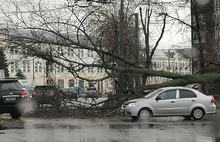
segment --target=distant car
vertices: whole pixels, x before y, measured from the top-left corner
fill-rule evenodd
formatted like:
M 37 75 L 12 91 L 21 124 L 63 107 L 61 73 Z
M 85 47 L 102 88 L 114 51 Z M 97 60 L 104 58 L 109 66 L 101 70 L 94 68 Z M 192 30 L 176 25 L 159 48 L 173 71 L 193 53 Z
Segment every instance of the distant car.
M 141 119 L 142 120 L 148 120 L 151 118 L 149 117 L 158 116 L 182 116 L 187 119 L 194 118 L 192 119 L 197 120 L 202 119 L 205 114 L 217 113 L 216 112 L 216 104 L 215 106 L 216 101 L 214 97 L 212 96 L 207 96 L 200 92 L 196 90 L 190 88 L 182 87 L 164 87 L 166 88 L 161 88 L 154 91 L 142 98 L 131 100 L 123 103 L 121 109 L 121 114 L 126 116 L 130 116 L 133 120 Z
M 32 92 L 34 91 L 34 87 L 26 86 L 22 86 L 24 90 L 28 91 L 27 92 L 27 96 L 29 100 L 30 99 L 32 98 Z
M 78 93 L 73 89 L 75 88 L 64 88 L 63 91 L 63 98 L 68 99 L 74 99 L 76 102 L 78 98 Z
M 43 105 L 46 104 L 50 104 L 54 106 L 55 107 L 59 108 L 61 105 L 62 97 L 62 93 L 59 89 L 54 86 L 46 85 L 42 86 L 35 86 L 34 91 L 32 93 L 32 100 L 36 102 L 37 106 Z
M 14 79 L 3 79 L 5 80 L 0 80 L 0 113 L 10 113 L 10 114 L 13 119 L 16 119 L 20 118 L 23 112 L 23 109 L 22 111 L 20 107 L 19 109 L 19 103 L 22 103 L 22 100 L 26 99 L 27 95 L 27 93 L 25 89 L 24 90 L 18 80 Z

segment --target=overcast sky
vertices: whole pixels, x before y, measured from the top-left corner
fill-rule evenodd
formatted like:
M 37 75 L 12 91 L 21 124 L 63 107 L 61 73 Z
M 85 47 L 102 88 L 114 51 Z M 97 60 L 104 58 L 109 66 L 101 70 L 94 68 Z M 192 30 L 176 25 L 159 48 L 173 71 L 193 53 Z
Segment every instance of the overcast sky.
M 165 48 L 167 49 L 172 48 L 176 48 L 177 46 L 184 47 L 190 47 L 191 45 L 190 41 L 191 35 L 190 29 L 176 21 L 173 25 L 173 22 L 168 22 L 170 23 L 166 26 L 166 30 L 164 36 L 164 37 L 161 41 L 158 48 Z M 173 16 L 174 17 L 179 16 L 181 20 L 182 19 L 185 19 L 188 15 L 188 19 L 190 19 L 189 14 L 190 16 L 190 7 L 174 7 L 172 6 L 168 8 L 169 10 L 168 9 L 169 14 Z M 53 8 L 62 6 L 66 0 L 40 0 L 44 3 L 49 7 Z M 13 11 L 10 6 L 5 3 L 5 1 L 7 2 L 8 0 L 0 0 L 0 5 L 4 6 L 4 9 L 6 9 L 6 11 Z M 174 9 L 176 9 L 178 8 L 178 16 Z M 2 20 L 2 15 L 0 12 L 0 17 Z M 166 1 L 175 1 L 173 0 L 163 0 Z M 34 0 L 35 2 L 40 1 L 38 0 Z M 190 21 L 187 22 L 190 24 Z M 0 22 L 1 23 L 2 23 L 1 19 Z

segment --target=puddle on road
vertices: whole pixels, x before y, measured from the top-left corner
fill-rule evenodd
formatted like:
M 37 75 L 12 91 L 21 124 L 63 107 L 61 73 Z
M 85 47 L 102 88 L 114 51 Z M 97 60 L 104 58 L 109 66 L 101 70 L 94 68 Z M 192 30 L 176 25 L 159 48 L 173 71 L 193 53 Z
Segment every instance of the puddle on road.
M 1 118 L 0 121 L 0 130 L 15 129 L 24 129 L 24 120 L 20 119 L 16 120 L 14 120 L 10 118 L 11 119 L 7 118 Z
M 56 125 L 52 124 L 35 124 L 32 126 L 36 129 L 56 129 L 54 128 L 64 129 L 68 128 L 69 129 L 81 129 L 81 126 L 77 125 L 69 124 L 54 124 Z
M 165 122 L 161 121 L 145 122 L 133 122 L 129 121 L 125 122 L 121 121 L 115 121 L 100 119 L 93 120 L 77 119 L 79 120 L 71 119 L 59 119 L 55 120 L 35 119 L 27 119 L 23 121 L 16 121 L 17 125 L 12 129 L 10 129 L 14 127 L 10 127 L 0 124 L 0 131 L 1 141 L 8 142 L 45 142 L 43 141 L 50 142 L 90 142 L 154 142 L 220 142 L 218 137 L 215 138 L 210 129 L 211 125 L 210 123 L 205 123 L 205 121 L 196 121 L 198 122 L 190 121 L 173 121 Z M 8 121 L 9 122 L 13 124 L 13 122 Z
M 144 129 L 148 129 L 152 128 L 150 129 L 155 128 L 155 129 L 160 127 L 159 126 L 158 124 L 148 123 L 135 123 L 131 124 L 133 123 L 129 124 L 121 124 L 117 123 L 119 124 L 115 123 L 117 124 L 110 124 L 107 126 L 111 129 L 129 129 L 133 128 L 137 127 L 136 128 Z
M 25 127 L 25 136 L 24 140 L 28 141 L 37 142 L 42 141 L 53 142 L 57 141 L 68 142 L 72 141 L 77 142 L 138 142 L 186 142 L 220 142 L 218 141 L 213 141 L 219 139 L 214 139 L 211 135 L 207 134 L 207 131 L 210 131 L 209 125 L 201 125 L 196 123 L 195 125 L 191 125 L 192 122 L 178 122 L 181 123 L 177 125 L 169 123 L 163 122 L 164 123 L 152 122 L 148 123 L 138 122 L 120 122 L 104 120 L 70 120 L 46 120 L 40 121 L 31 120 L 26 122 Z M 190 125 L 184 125 L 188 123 Z M 20 142 L 19 140 L 15 142 Z

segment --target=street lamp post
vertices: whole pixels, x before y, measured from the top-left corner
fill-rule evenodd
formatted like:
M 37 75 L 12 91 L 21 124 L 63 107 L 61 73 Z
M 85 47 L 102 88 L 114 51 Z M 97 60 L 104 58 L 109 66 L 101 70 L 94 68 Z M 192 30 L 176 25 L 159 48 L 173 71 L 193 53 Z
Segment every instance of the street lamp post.
M 34 56 L 32 60 L 33 65 L 31 66 L 33 67 L 32 72 L 32 77 L 33 83 L 35 80 L 35 73 L 34 68 L 35 68 L 34 64 L 35 64 L 34 60 Z

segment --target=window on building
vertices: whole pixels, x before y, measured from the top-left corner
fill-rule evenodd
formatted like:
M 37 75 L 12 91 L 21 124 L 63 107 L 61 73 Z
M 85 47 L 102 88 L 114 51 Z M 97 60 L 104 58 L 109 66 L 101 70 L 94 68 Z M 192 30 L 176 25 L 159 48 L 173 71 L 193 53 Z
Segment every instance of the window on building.
M 75 83 L 76 82 L 72 79 L 71 78 L 68 82 L 68 87 L 74 87 Z
M 103 91 L 103 81 L 99 81 L 98 84 L 98 91 Z
M 87 53 L 87 57 L 90 57 L 90 50 L 88 50 Z
M 39 63 L 35 62 L 34 69 L 37 74 L 38 71 L 38 64 Z
M 13 54 L 18 54 L 18 50 L 17 47 L 12 46 L 11 48 L 10 46 L 10 52 Z
M 57 72 L 60 73 L 61 71 L 61 69 L 59 65 L 57 65 Z
M 84 53 L 82 49 L 81 52 L 81 57 L 84 57 Z
M 80 87 L 83 91 L 84 87 L 84 81 L 83 80 L 79 80 L 79 89 Z
M 71 51 L 68 47 L 68 51 L 67 56 L 70 56 L 71 55 Z
M 10 48 L 9 46 L 10 53 L 13 54 L 13 48 Z
M 92 50 L 90 56 L 93 58 L 94 55 L 93 52 Z
M 58 82 L 57 82 L 59 87 L 64 88 L 64 80 L 63 79 L 59 79 Z
M 15 69 L 17 72 L 18 68 L 18 62 L 16 60 L 15 65 Z
M 74 57 L 75 53 L 74 49 L 72 49 L 71 54 L 72 57 Z
M 80 49 L 78 49 L 78 54 L 77 54 L 80 58 Z
M 63 74 L 64 70 L 64 67 L 61 67 L 61 71 Z
M 26 65 L 27 65 L 25 60 L 22 61 L 23 66 L 22 64 L 23 68 L 23 71 L 25 74 L 26 70 Z
M 30 64 L 31 63 L 27 64 L 27 72 L 30 72 Z
M 42 63 L 39 63 L 39 72 L 42 72 L 43 67 L 42 69 Z
M 49 68 L 49 72 L 51 72 L 52 74 L 53 70 L 53 65 L 50 65 Z
M 11 66 L 11 72 L 14 72 L 15 70 L 15 65 L 14 67 L 15 63 L 13 61 L 10 66 Z
M 102 68 L 97 68 L 97 72 L 100 73 L 102 73 Z
M 92 73 L 93 71 L 93 67 L 88 67 L 88 73 Z

